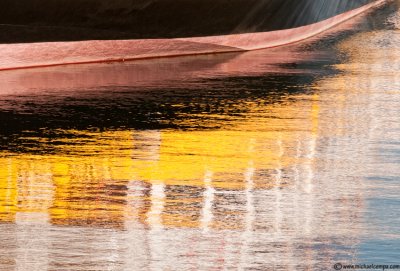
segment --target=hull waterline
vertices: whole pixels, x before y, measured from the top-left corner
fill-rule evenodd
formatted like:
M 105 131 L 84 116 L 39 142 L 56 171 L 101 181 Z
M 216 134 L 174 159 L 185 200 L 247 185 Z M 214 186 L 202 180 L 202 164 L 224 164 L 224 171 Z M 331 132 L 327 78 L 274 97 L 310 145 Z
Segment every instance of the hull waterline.
M 340 23 L 380 5 L 384 4 L 388 0 L 378 0 L 369 2 L 331 17 L 324 15 L 324 19 L 310 24 L 298 23 L 300 26 L 293 27 L 287 26 L 277 30 L 207 36 L 182 37 L 168 38 L 142 38 L 123 40 L 109 40 L 105 39 L 97 40 L 59 41 L 31 42 L 6 43 L 0 44 L 0 70 L 6 70 L 72 64 L 78 64 L 129 60 L 164 57 L 244 51 L 275 47 L 297 42 L 316 35 L 329 29 Z

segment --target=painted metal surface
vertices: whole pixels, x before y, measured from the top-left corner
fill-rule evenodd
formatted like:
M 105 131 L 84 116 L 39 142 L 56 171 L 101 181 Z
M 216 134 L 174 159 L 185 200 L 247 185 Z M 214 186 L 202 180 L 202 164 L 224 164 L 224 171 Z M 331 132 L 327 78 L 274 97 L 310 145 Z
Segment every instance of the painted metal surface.
M 386 0 L 380 0 L 316 23 L 295 28 L 268 32 L 238 34 L 204 37 L 181 38 L 171 39 L 149 39 L 127 40 L 99 40 L 68 42 L 53 42 L 8 44 L 0 44 L 0 70 L 5 70 L 59 65 L 119 61 L 150 58 L 179 56 L 188 55 L 243 51 L 280 46 L 300 41 L 316 35 L 340 23 L 386 2 Z

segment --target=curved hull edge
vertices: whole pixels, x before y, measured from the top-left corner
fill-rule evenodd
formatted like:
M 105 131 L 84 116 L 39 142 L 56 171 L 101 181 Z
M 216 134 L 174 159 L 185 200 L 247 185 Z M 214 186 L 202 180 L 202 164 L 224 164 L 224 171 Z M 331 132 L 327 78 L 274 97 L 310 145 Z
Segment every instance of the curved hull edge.
M 0 44 L 0 70 L 6 70 L 74 64 L 81 64 L 132 60 L 141 59 L 218 53 L 246 51 L 281 46 L 301 41 L 321 33 L 345 21 L 370 9 L 383 4 L 389 0 L 379 0 L 313 24 L 290 29 L 265 32 L 189 38 L 157 39 L 119 40 L 97 40 L 66 42 L 50 42 L 7 44 Z

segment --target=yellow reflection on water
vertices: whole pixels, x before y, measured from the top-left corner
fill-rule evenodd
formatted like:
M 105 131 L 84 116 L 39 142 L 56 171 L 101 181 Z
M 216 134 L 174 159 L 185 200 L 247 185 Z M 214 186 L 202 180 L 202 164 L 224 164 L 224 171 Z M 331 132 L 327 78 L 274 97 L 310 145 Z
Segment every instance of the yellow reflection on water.
M 136 220 L 140 223 L 151 226 L 158 225 L 165 227 L 245 228 L 245 210 L 240 208 L 236 210 L 223 207 L 232 202 L 221 191 L 235 192 L 265 189 L 269 190 L 292 185 L 291 180 L 283 180 L 284 171 L 295 164 L 310 163 L 311 156 L 296 154 L 296 147 L 300 141 L 308 140 L 315 141 L 318 131 L 318 96 L 301 95 L 293 102 L 254 108 L 244 118 L 232 117 L 234 125 L 218 130 L 149 130 L 145 131 L 125 130 L 100 132 L 78 131 L 64 131 L 75 136 L 71 139 L 57 139 L 56 154 L 3 153 L 1 159 L 0 180 L 0 220 L 6 222 L 14 222 L 18 213 L 45 213 L 53 225 L 88 225 L 106 227 L 123 227 L 126 220 Z M 36 139 L 38 150 L 43 143 L 41 137 Z M 245 203 L 247 199 L 236 199 Z

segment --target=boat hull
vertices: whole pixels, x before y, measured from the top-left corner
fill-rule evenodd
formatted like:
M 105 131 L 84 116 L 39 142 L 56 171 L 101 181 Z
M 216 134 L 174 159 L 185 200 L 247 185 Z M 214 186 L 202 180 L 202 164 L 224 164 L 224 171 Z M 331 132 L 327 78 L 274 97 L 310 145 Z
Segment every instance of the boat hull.
M 166 37 L 156 38 L 135 38 L 124 40 L 113 39 L 61 41 L 53 42 L 53 38 L 47 37 L 51 41 L 39 42 L 11 42 L 0 44 L 0 70 L 45 66 L 112 61 L 119 61 L 148 58 L 161 57 L 228 52 L 242 51 L 274 47 L 296 42 L 318 34 L 348 19 L 386 2 L 386 0 L 366 1 L 352 0 L 354 1 L 341 1 L 341 3 L 347 2 L 347 4 L 335 5 L 336 9 L 332 14 L 326 14 L 320 5 L 312 6 L 307 9 L 307 15 L 316 14 L 306 19 L 300 19 L 293 21 L 287 20 L 280 24 L 267 24 L 257 30 L 249 23 L 254 32 L 248 30 L 239 32 L 232 30 L 227 34 L 223 34 L 204 36 L 192 36 L 180 35 L 170 38 Z M 284 0 L 283 2 L 297 2 L 290 0 Z M 320 3 L 326 0 L 316 1 L 312 1 Z M 303 14 L 297 17 L 302 18 Z M 267 31 L 257 31 L 261 29 Z
M 78 0 L 2 0 L 2 7 L 0 11 L 0 24 L 13 25 L 13 34 L 0 34 L 0 43 L 10 43 L 52 41 L 71 41 L 101 39 L 105 40 L 128 39 L 153 39 L 197 37 L 266 32 L 296 28 L 317 23 L 377 1 L 375 0 L 225 0 Z

